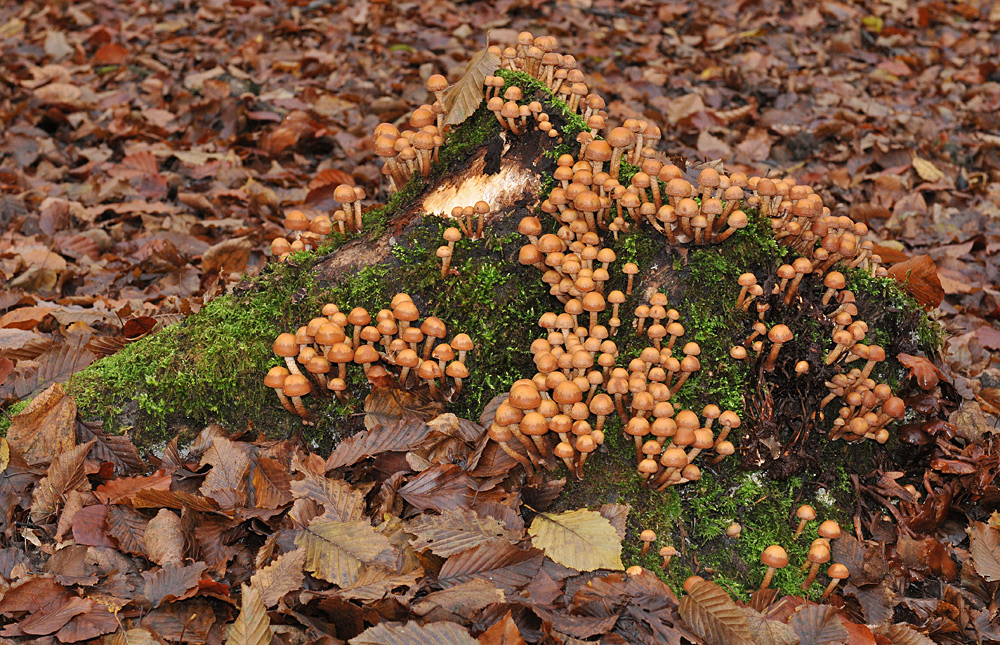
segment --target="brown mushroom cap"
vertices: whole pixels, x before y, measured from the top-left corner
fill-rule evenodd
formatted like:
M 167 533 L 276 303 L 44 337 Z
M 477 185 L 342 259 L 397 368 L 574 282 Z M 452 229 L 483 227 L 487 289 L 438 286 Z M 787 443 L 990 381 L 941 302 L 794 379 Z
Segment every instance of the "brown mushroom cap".
M 782 568 L 788 565 L 788 556 L 785 550 L 779 545 L 771 545 L 764 550 L 760 558 L 761 563 L 769 567 Z
M 285 395 L 291 397 L 301 397 L 307 395 L 311 392 L 311 384 L 305 376 L 297 374 L 289 374 L 283 384 L 282 390 Z
M 850 573 L 846 566 L 840 563 L 834 563 L 829 566 L 826 573 L 831 579 L 840 580 L 847 579 L 850 575 Z
M 815 509 L 810 505 L 806 504 L 799 507 L 796 512 L 796 517 L 801 520 L 812 521 L 816 519 L 816 514 Z
M 438 74 L 434 74 L 429 77 L 426 84 L 427 90 L 434 93 L 442 92 L 448 88 L 448 83 L 446 78 L 442 75 Z
M 794 337 L 794 336 L 790 329 L 784 324 L 776 324 L 768 333 L 768 338 L 774 343 L 785 343 L 791 341 Z
M 295 339 L 294 335 L 286 332 L 279 335 L 273 343 L 273 350 L 276 355 L 283 357 L 294 357 L 298 355 L 299 351 L 299 346 Z
M 830 540 L 836 539 L 840 537 L 842 530 L 835 520 L 827 520 L 822 522 L 818 528 L 818 534 L 823 538 Z
M 827 288 L 842 289 L 846 286 L 846 280 L 844 275 L 837 271 L 832 271 L 826 275 L 824 279 L 824 284 Z
M 265 377 L 265 384 L 267 387 L 276 389 L 282 387 L 286 378 L 290 375 L 286 368 L 279 366 L 275 366 L 270 369 Z

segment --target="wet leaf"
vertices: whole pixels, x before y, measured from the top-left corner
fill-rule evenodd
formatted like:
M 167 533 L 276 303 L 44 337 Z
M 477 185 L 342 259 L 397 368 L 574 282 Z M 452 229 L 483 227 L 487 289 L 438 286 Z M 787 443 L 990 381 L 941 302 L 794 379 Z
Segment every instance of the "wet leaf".
M 899 283 L 903 289 L 929 310 L 940 305 L 945 294 L 937 273 L 937 268 L 932 258 L 927 254 L 916 256 L 887 268 L 889 275 Z

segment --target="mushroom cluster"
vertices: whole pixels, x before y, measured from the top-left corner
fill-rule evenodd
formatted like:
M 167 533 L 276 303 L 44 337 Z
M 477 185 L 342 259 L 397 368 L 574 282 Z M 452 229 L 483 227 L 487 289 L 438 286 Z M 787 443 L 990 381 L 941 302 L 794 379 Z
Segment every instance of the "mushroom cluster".
M 409 117 L 410 129 L 400 132 L 397 127 L 389 123 L 380 123 L 374 130 L 374 150 L 376 155 L 383 159 L 382 173 L 389 179 L 389 192 L 396 192 L 402 188 L 415 173 L 426 178 L 430 173 L 433 162 L 437 162 L 439 151 L 444 142 L 444 135 L 446 128 L 443 123 L 444 109 L 442 101 L 443 92 L 442 85 L 444 78 L 439 75 L 433 75 L 428 81 L 428 89 L 439 97 L 432 105 L 423 105 L 414 110 Z M 443 87 L 448 87 L 445 81 Z
M 324 305 L 322 314 L 292 333 L 281 333 L 273 343 L 273 352 L 284 361 L 284 366 L 272 367 L 265 378 L 265 385 L 274 389 L 285 410 L 302 418 L 304 424 L 313 423 L 301 397 L 314 393 L 324 396 L 336 395 L 342 402 L 347 400 L 347 367 L 352 363 L 363 367 L 366 377 L 373 382 L 388 376 L 394 377 L 403 389 L 425 385 L 432 396 L 452 401 L 460 393 L 463 381 L 470 376 L 466 366 L 466 355 L 475 347 L 468 335 L 461 333 L 446 342 L 447 328 L 440 319 L 430 315 L 421 322 L 419 310 L 407 294 L 398 292 L 393 298 L 389 309 L 381 309 L 373 318 L 364 308 L 356 307 L 345 315 L 334 303 Z
M 808 572 L 801 586 L 803 591 L 808 591 L 817 578 L 821 565 L 831 562 L 831 542 L 841 537 L 842 530 L 835 520 L 826 520 L 820 524 L 817 530 L 819 537 L 810 544 L 806 557 L 801 566 L 801 572 Z M 788 554 L 782 546 L 774 544 L 765 548 L 760 557 L 760 561 L 767 568 L 759 590 L 768 588 L 776 571 L 787 566 L 789 562 Z M 846 579 L 849 575 L 847 568 L 841 563 L 831 563 L 826 572 L 830 580 L 822 595 L 823 602 L 831 595 L 841 580 Z M 796 539 L 807 523 L 815 519 L 815 512 L 811 506 L 805 505 L 797 509 L 797 516 L 800 520 L 799 526 L 795 534 Z
M 271 255 L 283 262 L 289 253 L 315 249 L 321 245 L 326 236 L 333 232 L 333 224 L 329 216 L 322 214 L 318 215 L 311 219 L 302 211 L 295 209 L 285 214 L 284 225 L 289 232 L 287 236 L 275 238 L 270 245 Z M 364 190 L 359 188 L 360 194 L 364 194 Z

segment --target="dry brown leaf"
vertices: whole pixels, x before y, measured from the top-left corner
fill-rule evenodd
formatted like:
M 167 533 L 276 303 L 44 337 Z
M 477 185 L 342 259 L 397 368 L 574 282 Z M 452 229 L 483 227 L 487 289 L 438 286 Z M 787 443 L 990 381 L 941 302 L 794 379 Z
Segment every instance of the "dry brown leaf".
M 723 589 L 711 581 L 702 581 L 693 586 L 689 592 L 680 600 L 679 613 L 688 629 L 707 641 L 711 645 L 750 645 L 755 642 L 746 616 Z
M 258 569 L 251 578 L 250 585 L 257 590 L 264 605 L 268 607 L 274 607 L 284 595 L 301 587 L 304 578 L 303 567 L 305 560 L 305 550 L 300 548 L 288 553 L 283 554 L 268 566 Z
M 849 633 L 837 616 L 837 608 L 827 605 L 810 605 L 799 608 L 790 618 L 789 623 L 799 637 L 801 645 L 829 645 L 845 643 L 849 641 Z
M 760 645 L 798 645 L 799 637 L 789 625 L 775 620 L 768 620 L 760 613 L 749 607 L 742 607 L 747 619 L 756 643 Z
M 265 605 L 258 590 L 251 585 L 243 585 L 241 610 L 235 622 L 231 625 L 226 645 L 269 645 L 272 639 L 270 624 Z
M 945 177 L 945 174 L 931 162 L 918 156 L 914 156 L 912 163 L 914 169 L 921 178 L 925 181 L 933 183 L 937 183 Z
M 145 533 L 148 522 L 147 518 L 131 508 L 117 505 L 108 506 L 106 523 L 108 535 L 118 542 L 118 548 L 125 553 L 142 556 L 146 556 Z
M 431 430 L 425 422 L 412 418 L 398 419 L 385 425 L 377 424 L 372 429 L 362 431 L 340 442 L 331 454 L 326 463 L 327 471 L 357 463 L 363 459 L 387 452 L 396 452 L 409 450 L 419 445 Z
M 424 625 L 414 622 L 410 622 L 403 624 L 381 623 L 369 628 L 357 636 L 348 641 L 350 645 L 479 645 L 478 641 L 474 639 L 464 627 L 452 622 L 441 621 Z
M 75 444 L 75 436 L 77 409 L 73 398 L 67 395 L 60 384 L 55 384 L 38 396 L 20 413 L 14 417 L 7 432 L 7 438 L 13 448 L 18 451 L 30 465 L 49 464 L 59 455 L 72 449 Z
M 292 496 L 296 499 L 303 499 L 322 506 L 324 515 L 328 519 L 344 522 L 352 522 L 364 519 L 366 506 L 364 493 L 342 480 L 317 477 L 307 473 L 304 479 L 292 482 L 290 486 Z M 307 518 L 304 523 L 308 522 L 311 518 Z
M 525 641 L 512 617 L 512 613 L 509 609 L 503 618 L 502 618 L 478 637 L 478 640 L 481 645 L 527 645 Z
M 144 533 L 144 540 L 148 559 L 157 564 L 164 566 L 170 563 L 180 563 L 184 560 L 185 540 L 183 535 L 181 517 L 166 508 L 160 509 L 157 514 L 146 526 Z
M 246 483 L 245 478 L 250 466 L 250 460 L 245 450 L 225 437 L 216 436 L 200 461 L 201 466 L 211 465 L 212 469 L 208 473 L 200 490 L 201 494 L 216 500 L 224 508 L 234 508 L 246 504 Z
M 408 503 L 422 511 L 429 509 L 441 512 L 451 509 L 469 508 L 473 500 L 473 493 L 471 487 L 473 480 L 462 468 L 454 464 L 434 465 L 420 473 L 398 490 L 398 494 Z
M 591 571 L 597 569 L 624 570 L 621 560 L 621 539 L 609 521 L 596 512 L 582 509 L 556 514 L 541 513 L 536 516 L 528 530 L 534 546 L 543 550 L 550 559 L 559 564 L 581 571 Z
M 252 248 L 250 240 L 246 238 L 229 238 L 212 246 L 202 254 L 202 269 L 203 273 L 223 272 L 234 274 L 242 273 L 246 269 Z
M 487 50 L 482 50 L 474 55 L 469 62 L 462 78 L 445 92 L 443 99 L 445 111 L 445 125 L 455 126 L 461 124 L 477 110 L 483 100 L 483 86 L 486 76 L 493 74 L 501 64 L 500 58 L 495 54 Z
M 889 639 L 893 645 L 935 645 L 934 641 L 914 629 L 908 625 L 902 624 L 895 624 L 893 625 L 885 626 L 874 628 L 876 633 Z
M 990 583 L 1000 581 L 1000 530 L 993 528 L 982 522 L 973 522 L 966 530 L 970 537 L 970 554 L 977 573 Z
M 936 266 L 932 258 L 925 254 L 916 256 L 887 268 L 888 273 L 901 287 L 905 291 L 915 298 L 918 302 L 928 309 L 932 309 L 940 305 L 944 297 L 945 293 L 938 275 Z
M 476 512 L 460 509 L 445 510 L 439 515 L 423 514 L 408 523 L 406 530 L 416 538 L 412 543 L 412 548 L 418 551 L 429 549 L 437 556 L 448 557 L 495 538 L 517 542 L 520 536 L 507 531 L 499 521 L 492 517 L 480 517 Z
M 542 552 L 537 549 L 520 549 L 504 540 L 492 540 L 450 557 L 443 565 L 438 575 L 438 583 L 445 588 L 476 579 L 484 579 L 512 594 L 526 586 L 537 574 L 541 567 L 543 560 Z
M 50 465 L 44 478 L 40 481 L 33 492 L 30 516 L 32 521 L 41 524 L 51 520 L 56 513 L 64 496 L 70 491 L 75 490 L 83 491 L 90 490 L 90 484 L 86 477 L 84 466 L 85 459 L 93 445 L 92 441 L 60 454 Z
M 150 602 L 154 608 L 164 603 L 180 600 L 191 597 L 197 592 L 198 584 L 206 565 L 200 562 L 188 565 L 169 564 L 157 570 L 141 572 L 145 582 L 143 594 Z
M 252 480 L 254 491 L 254 507 L 259 508 L 275 509 L 285 505 L 292 500 L 291 487 L 291 477 L 287 469 L 278 461 L 269 457 L 261 457 L 255 467 Z
M 386 537 L 376 532 L 367 521 L 339 522 L 317 517 L 296 537 L 295 544 L 305 551 L 305 569 L 317 577 L 340 586 L 347 586 L 356 581 L 363 565 L 394 566 L 395 556 Z

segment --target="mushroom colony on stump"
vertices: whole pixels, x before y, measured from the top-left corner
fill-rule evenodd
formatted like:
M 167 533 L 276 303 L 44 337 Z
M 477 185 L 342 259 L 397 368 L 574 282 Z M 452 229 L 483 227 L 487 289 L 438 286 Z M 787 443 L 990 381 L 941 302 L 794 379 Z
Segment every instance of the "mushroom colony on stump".
M 874 279 L 887 275 L 862 223 L 832 213 L 818 193 L 791 177 L 756 177 L 709 164 L 680 167 L 655 149 L 661 135 L 657 126 L 635 118 L 611 127 L 603 98 L 591 92 L 573 56 L 556 53 L 556 39 L 522 34 L 515 46 L 488 48 L 498 67 L 483 78 L 480 113 L 499 134 L 503 151 L 531 146 L 543 174 L 542 194 L 509 210 L 520 214 L 503 232 L 518 245 L 513 256 L 527 279 L 539 280 L 551 297 L 548 307 L 537 311 L 535 335 L 523 345 L 506 349 L 529 356 L 531 364 L 513 378 L 482 419 L 490 439 L 522 476 L 564 467 L 577 479 L 584 479 L 588 458 L 612 444 L 627 452 L 643 488 L 661 491 L 695 482 L 723 460 L 759 466 L 740 452 L 760 415 L 740 404 L 691 393 L 693 383 L 714 378 L 723 363 L 748 367 L 760 382 L 778 381 L 817 396 L 808 409 L 808 426 L 825 431 L 827 440 L 887 442 L 890 424 L 907 414 L 906 406 L 890 385 L 888 344 L 876 342 L 858 307 L 864 295 L 848 288 L 858 271 Z M 284 409 L 311 424 L 326 397 L 347 401 L 355 396 L 347 370 L 363 369 L 367 382 L 420 391 L 444 403 L 457 401 L 474 365 L 474 340 L 432 316 L 422 319 L 412 298 L 400 292 L 377 313 L 328 305 L 314 318 L 274 339 L 275 363 L 264 379 Z M 439 217 L 426 214 L 407 189 L 434 178 L 452 142 L 448 82 L 436 74 L 426 81 L 433 103 L 421 106 L 395 124 L 381 123 L 374 131 L 374 153 L 381 158 L 397 212 L 442 224 L 432 245 L 436 280 L 462 279 L 458 258 L 476 246 L 496 242 L 489 227 L 511 214 L 485 194 L 454 203 Z M 721 359 L 707 360 L 698 322 L 657 275 L 670 271 L 631 251 L 626 257 L 620 244 L 640 234 L 683 264 L 691 253 L 710 253 L 761 232 L 780 245 L 780 262 L 747 265 L 726 278 L 737 296 L 723 303 L 747 329 L 724 344 Z M 286 215 L 287 236 L 273 240 L 272 254 L 282 262 L 294 251 L 319 249 L 331 235 L 363 238 L 366 192 L 343 184 L 332 193 L 340 208 L 329 214 L 291 210 Z M 824 565 L 829 565 L 827 598 L 844 576 L 845 567 L 831 561 L 829 539 L 837 523 L 828 519 L 801 561 L 808 589 Z M 790 558 L 778 544 L 756 551 L 767 570 L 762 588 Z M 795 540 L 817 513 L 804 505 L 792 521 Z M 816 321 L 823 334 L 807 342 L 802 337 L 804 316 Z M 727 521 L 726 540 L 740 541 L 748 534 L 740 523 Z M 670 545 L 659 545 L 664 568 L 680 553 Z M 655 532 L 642 532 L 643 554 L 655 546 Z M 587 124 L 581 131 L 567 129 L 570 122 Z M 831 346 L 802 355 L 802 347 Z
M 618 263 L 628 279 L 625 292 L 605 289 L 618 258 L 605 240 L 648 225 L 669 247 L 719 245 L 748 225 L 747 209 L 766 217 L 775 238 L 800 256 L 778 267 L 774 276 L 740 275 L 736 309 L 758 314 L 753 332 L 729 353 L 732 360 L 763 359 L 763 372 L 774 372 L 794 334 L 781 317 L 797 313 L 797 295 L 806 276 L 818 276 L 823 283 L 822 314 L 835 323 L 832 339 L 836 344 L 823 361 L 840 369 L 825 383 L 829 391 L 820 408 L 839 398 L 843 404 L 832 424 L 830 439 L 887 441 L 887 424 L 904 416 L 906 407 L 886 383 L 876 383 L 869 375 L 886 354 L 880 345 L 864 343 L 867 333 L 843 273 L 831 269 L 838 263 L 885 275 L 871 243 L 863 240 L 868 228 L 844 216 L 833 216 L 815 191 L 789 177 L 775 179 L 703 168 L 692 183 L 679 166 L 663 161 L 653 147 L 661 136 L 657 126 L 635 118 L 608 129 L 603 98 L 590 92 L 573 56 L 555 53 L 555 38 L 524 35 L 515 47 L 490 47 L 503 69 L 526 73 L 540 82 L 588 125 L 575 139 L 575 153 L 558 156 L 551 189 L 538 208 L 539 216 L 552 218 L 549 226 L 533 214 L 521 219 L 517 231 L 527 239 L 517 256 L 520 264 L 535 267 L 563 310 L 546 312 L 537 321 L 543 332 L 529 347 L 537 371 L 514 383 L 490 427 L 490 437 L 529 472 L 563 463 L 580 479 L 587 456 L 604 443 L 604 419 L 616 413 L 635 445 L 636 465 L 645 485 L 661 489 L 700 478 L 695 459 L 705 454 L 714 463 L 736 452 L 728 434 L 742 423 L 737 412 L 709 404 L 699 411 L 675 409 L 669 400 L 700 367 L 698 343 L 681 339 L 686 333 L 680 314 L 659 291 L 635 308 L 633 322 L 623 331 L 621 307 L 641 269 L 634 262 Z M 433 343 L 444 336 L 443 325 L 433 317 L 416 327 L 417 308 L 401 293 L 373 321 L 363 310 L 344 315 L 333 306 L 294 333 L 283 333 L 273 345 L 288 367 L 271 369 L 266 379 L 287 411 L 310 420 L 301 398 L 312 393 L 349 397 L 344 373 L 347 363 L 362 364 L 370 381 L 391 371 L 402 387 L 423 383 L 434 397 L 454 399 L 468 373 L 463 360 L 451 360 L 455 343 Z M 384 122 L 374 132 L 376 154 L 383 159 L 390 192 L 399 191 L 413 174 L 428 176 L 449 129 L 445 124 L 447 81 L 435 74 L 426 83 L 436 101 L 413 110 L 406 131 Z M 483 101 L 509 138 L 537 134 L 567 144 L 540 100 L 500 75 L 488 74 L 483 81 Z M 343 209 L 311 219 L 296 209 L 285 215 L 289 238 L 276 238 L 271 250 L 280 260 L 293 251 L 318 247 L 333 229 L 342 234 L 361 232 L 363 189 L 340 184 L 333 193 Z M 437 253 L 446 277 L 459 239 L 480 240 L 491 205 L 481 200 L 471 206 L 454 206 Z M 635 359 L 623 360 L 615 340 L 622 334 L 634 334 L 650 341 Z M 810 374 L 810 362 L 799 360 L 792 370 L 799 378 Z M 624 184 L 624 165 L 634 170 Z

